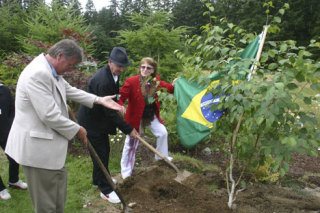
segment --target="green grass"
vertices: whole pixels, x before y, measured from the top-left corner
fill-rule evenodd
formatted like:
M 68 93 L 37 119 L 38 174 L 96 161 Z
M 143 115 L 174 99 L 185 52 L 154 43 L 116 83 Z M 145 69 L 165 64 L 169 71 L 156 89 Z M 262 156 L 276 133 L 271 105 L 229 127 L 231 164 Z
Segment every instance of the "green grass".
M 90 208 L 83 208 L 83 205 L 94 200 L 100 199 L 98 190 L 92 186 L 92 165 L 91 158 L 86 154 L 82 154 L 77 156 L 69 155 L 67 156 L 66 166 L 68 174 L 67 200 L 65 208 L 65 213 L 81 212 L 80 213 L 90 212 Z M 20 212 L 29 213 L 33 212 L 31 199 L 27 190 L 18 190 L 9 188 L 9 191 L 12 197 L 11 199 L 6 201 L 0 200 L 0 212 L 7 213 L 15 213 Z M 120 169 L 120 161 L 123 142 L 122 143 L 123 137 L 118 141 L 116 138 L 113 143 L 111 140 L 111 153 L 109 166 L 112 174 L 119 173 Z M 0 150 L 0 174 L 5 184 L 8 182 L 8 162 L 2 150 Z M 26 180 L 21 167 L 20 166 L 20 179 Z

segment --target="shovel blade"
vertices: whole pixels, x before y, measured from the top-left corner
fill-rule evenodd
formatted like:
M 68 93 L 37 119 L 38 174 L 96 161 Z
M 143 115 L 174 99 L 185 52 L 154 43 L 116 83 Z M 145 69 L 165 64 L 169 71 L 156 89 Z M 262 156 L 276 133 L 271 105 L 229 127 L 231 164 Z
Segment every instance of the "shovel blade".
M 132 208 L 131 208 L 127 206 L 123 208 L 123 212 L 126 213 L 132 213 L 133 212 Z
M 187 178 L 193 174 L 185 170 L 184 170 L 179 172 L 178 171 L 177 176 L 174 180 L 180 183 L 181 183 Z

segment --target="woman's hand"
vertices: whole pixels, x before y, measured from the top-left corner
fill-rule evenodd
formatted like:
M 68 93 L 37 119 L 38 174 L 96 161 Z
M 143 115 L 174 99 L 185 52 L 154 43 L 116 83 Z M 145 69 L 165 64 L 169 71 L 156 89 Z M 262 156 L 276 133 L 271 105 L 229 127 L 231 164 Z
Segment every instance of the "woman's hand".
M 175 82 L 181 77 L 178 77 L 174 79 L 172 83 L 173 87 L 175 84 Z

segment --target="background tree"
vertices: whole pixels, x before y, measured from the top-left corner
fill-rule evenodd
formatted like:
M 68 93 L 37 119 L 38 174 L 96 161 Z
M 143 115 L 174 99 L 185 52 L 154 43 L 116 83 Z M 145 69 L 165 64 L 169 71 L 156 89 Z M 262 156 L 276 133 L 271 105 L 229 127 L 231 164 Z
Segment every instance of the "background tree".
M 10 54 L 12 52 L 17 52 L 21 50 L 21 45 L 16 38 L 17 35 L 25 35 L 27 30 L 27 26 L 20 20 L 23 20 L 26 16 L 25 10 L 23 10 L 20 4 L 20 2 L 16 1 L 12 1 L 6 5 L 4 1 L 3 4 L 0 8 L 0 27 L 1 25 L 0 32 L 0 58 L 2 58 L 6 55 Z
M 51 3 L 52 7 L 56 6 L 54 5 L 61 6 L 67 6 L 69 4 L 69 0 L 52 0 Z
M 190 33 L 191 35 L 196 34 L 200 34 L 201 30 L 200 27 L 204 25 L 209 22 L 209 18 L 208 16 L 204 16 L 204 12 L 207 11 L 205 6 L 203 2 L 200 0 L 181 0 L 175 2 L 173 8 L 172 7 L 173 22 L 173 26 L 175 27 L 182 26 L 186 26 L 190 27 Z M 189 9 L 192 8 L 192 10 Z
M 293 1 L 295 0 L 289 0 L 288 3 L 290 6 L 290 11 L 289 9 L 283 18 L 282 26 L 283 30 L 280 35 L 280 39 L 293 39 L 298 41 L 298 44 L 307 45 L 311 39 L 318 39 L 320 34 L 320 17 L 319 13 L 320 7 L 319 1 L 313 0 L 307 0 L 309 1 L 301 0 Z
M 84 49 L 91 55 L 92 51 L 92 43 L 89 30 L 85 23 L 83 16 L 78 16 L 76 11 L 70 6 L 64 6 L 57 4 L 53 2 L 52 8 L 44 4 L 39 5 L 35 11 L 34 9 L 33 15 L 28 17 L 25 22 L 28 29 L 25 35 L 21 35 L 18 37 L 20 43 L 24 49 L 25 52 L 33 56 L 39 54 L 58 41 L 63 38 L 71 38 L 79 42 Z
M 97 16 L 97 12 L 92 0 L 88 0 L 85 6 L 84 18 L 85 18 L 88 24 L 95 24 Z
M 109 54 L 109 52 L 115 44 L 114 39 L 116 37 L 117 33 L 114 32 L 120 29 L 121 29 L 121 20 L 111 9 L 103 8 L 101 9 L 97 15 L 96 20 L 93 27 L 94 27 L 94 33 L 95 49 L 96 49 L 95 53 L 95 57 L 100 60 L 104 60 L 104 63 Z
M 45 3 L 45 0 L 22 0 L 21 3 L 21 5 L 24 9 L 29 10 L 36 7 L 38 5 L 42 3 Z
M 152 9 L 156 10 L 157 11 L 162 11 L 160 10 L 164 11 L 169 12 L 172 10 L 174 2 L 173 0 L 153 0 L 152 2 L 151 0 L 151 5 Z
M 151 9 L 149 4 L 148 1 L 149 0 L 133 0 L 132 3 L 131 7 L 132 9 L 132 13 L 139 13 L 143 12 L 142 13 Z
M 143 57 L 153 57 L 158 63 L 163 77 L 167 80 L 174 75 L 175 71 L 177 71 L 179 66 L 173 54 L 174 50 L 181 46 L 181 41 L 183 34 L 187 31 L 183 27 L 168 29 L 172 17 L 169 13 L 161 12 L 151 12 L 147 15 L 144 15 L 135 13 L 128 19 L 132 22 L 133 30 L 120 30 L 118 40 L 119 38 L 119 43 L 125 45 L 130 52 L 129 56 L 130 55 L 133 60 L 137 62 Z
M 132 0 L 120 0 L 120 8 L 119 6 L 120 14 L 123 15 L 127 15 L 131 13 L 131 6 Z
M 279 26 L 280 32 L 274 35 L 276 40 L 291 39 L 298 41 L 299 44 L 308 44 L 310 40 L 315 38 L 320 35 L 320 28 L 318 23 L 320 23 L 320 16 L 318 12 L 320 8 L 320 3 L 316 0 L 280 0 L 276 1 L 254 0 L 236 0 L 232 1 L 228 0 L 218 0 L 213 2 L 213 6 L 215 7 L 215 13 L 217 17 L 224 17 L 229 21 L 242 27 L 252 32 L 257 32 L 261 31 L 261 26 L 272 19 L 270 15 L 278 11 L 284 3 L 288 4 L 290 8 L 280 19 L 281 23 Z M 267 19 L 267 14 L 270 17 Z
M 119 5 L 118 0 L 111 0 L 111 3 L 109 7 L 110 9 L 114 15 L 114 16 L 118 16 L 120 15 L 119 12 Z
M 83 13 L 81 12 L 82 8 L 80 2 L 77 0 L 69 0 L 68 4 L 69 8 L 70 6 L 74 12 L 77 16 L 79 16 Z

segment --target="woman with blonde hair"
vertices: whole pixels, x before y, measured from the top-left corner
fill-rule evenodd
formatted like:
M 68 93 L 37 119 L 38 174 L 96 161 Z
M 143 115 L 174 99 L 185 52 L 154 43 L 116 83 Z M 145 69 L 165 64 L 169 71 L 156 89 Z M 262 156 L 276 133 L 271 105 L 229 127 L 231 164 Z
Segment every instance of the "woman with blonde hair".
M 168 146 L 168 133 L 165 126 L 163 125 L 163 121 L 160 117 L 160 103 L 156 92 L 160 89 L 165 88 L 169 93 L 173 93 L 174 89 L 174 85 L 170 83 L 161 80 L 159 75 L 157 73 L 157 63 L 153 58 L 145 57 L 140 61 L 139 74 L 126 79 L 120 91 L 120 98 L 119 103 L 123 105 L 128 102 L 125 118 L 126 122 L 130 124 L 134 128 L 141 133 L 145 127 L 149 127 L 153 135 L 157 138 L 156 144 L 156 149 L 170 160 L 173 159 L 169 157 Z M 138 140 L 127 135 L 126 137 L 121 160 L 121 174 L 123 179 L 131 176 L 135 161 L 135 155 L 139 142 Z M 155 156 L 156 160 L 160 160 L 159 156 Z

